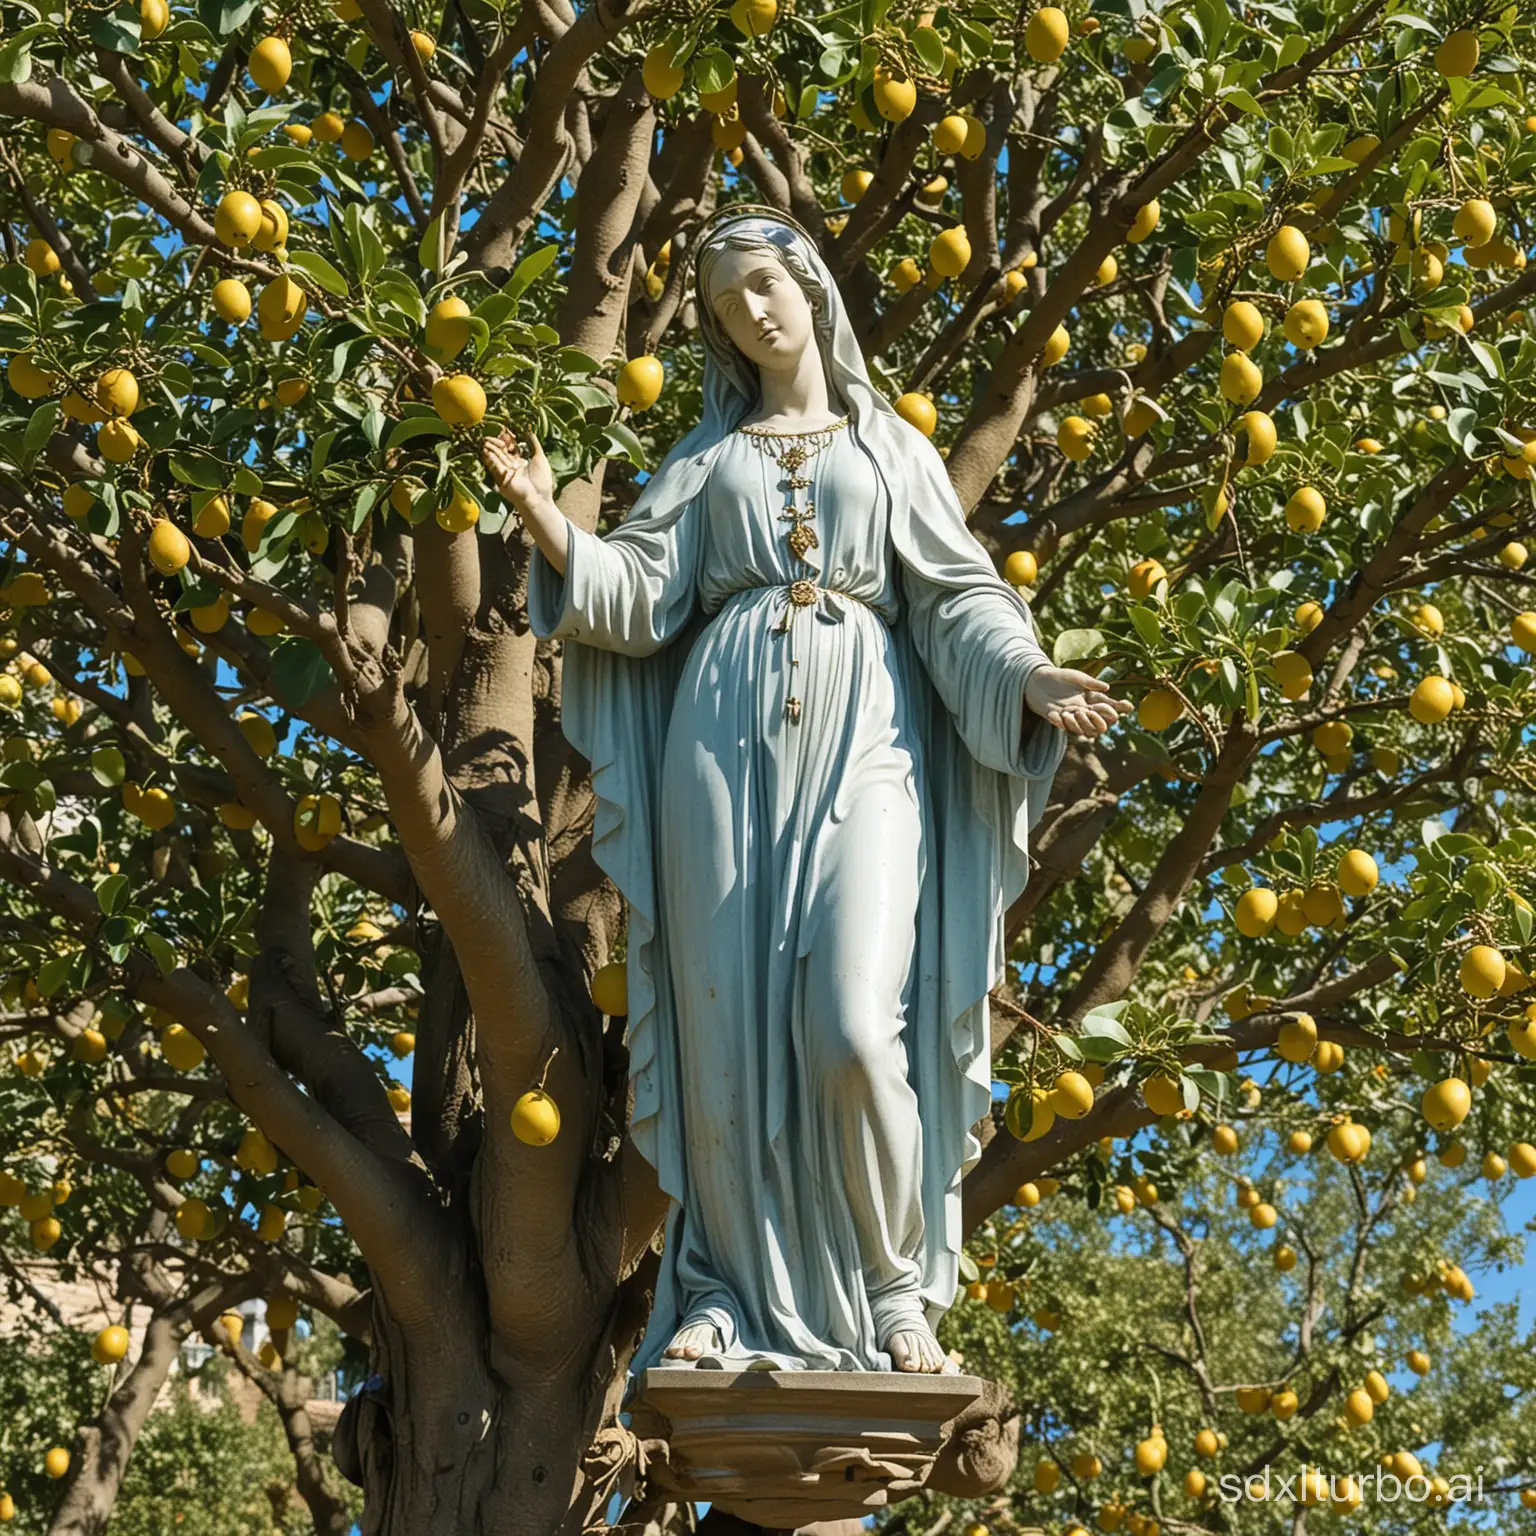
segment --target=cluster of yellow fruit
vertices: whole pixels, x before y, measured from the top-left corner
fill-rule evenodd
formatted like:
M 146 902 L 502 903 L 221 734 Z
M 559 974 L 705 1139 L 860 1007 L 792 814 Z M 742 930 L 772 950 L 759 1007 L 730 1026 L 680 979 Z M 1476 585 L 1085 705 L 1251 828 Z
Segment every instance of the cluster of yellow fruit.
M 0 644 L 7 648 L 9 656 L 13 658 L 14 673 L 8 670 L 0 674 L 0 706 L 14 708 L 20 704 L 26 688 L 42 688 L 52 682 L 52 675 L 43 663 L 25 652 L 18 652 L 13 637 L 6 637 Z
M 53 1211 L 65 1204 L 74 1190 L 68 1180 L 61 1178 L 35 1191 L 29 1191 L 21 1180 L 8 1171 L 0 1174 L 0 1207 L 16 1208 L 20 1217 L 28 1226 L 30 1244 L 36 1252 L 48 1252 L 62 1238 L 62 1226 Z
M 328 793 L 303 795 L 296 804 L 293 821 L 294 836 L 305 852 L 320 852 L 340 834 L 342 824 L 342 808 L 336 797 Z
M 159 831 L 171 825 L 179 814 L 176 802 L 166 790 L 155 786 L 145 791 L 136 781 L 128 780 L 121 786 L 120 795 L 125 810 L 152 830 Z
M 1509 997 L 1530 987 L 1534 979 L 1519 966 L 1509 960 L 1497 946 L 1484 943 L 1470 945 L 1461 959 L 1458 978 L 1463 989 L 1470 997 L 1481 1000 Z M 1536 1055 L 1536 1049 L 1528 1049 L 1529 1019 L 1511 1025 L 1511 1042 L 1522 1055 Z
M 1348 918 L 1341 898 L 1346 895 L 1357 898 L 1367 896 L 1379 882 L 1379 871 L 1374 859 L 1365 850 L 1350 849 L 1339 858 L 1335 882 L 1318 881 L 1308 888 L 1291 888 L 1283 892 L 1261 886 L 1252 887 L 1239 898 L 1234 911 L 1234 921 L 1241 935 L 1253 939 L 1264 938 L 1274 928 L 1287 937 L 1299 936 L 1309 926 L 1338 927 Z
M 1095 1090 L 1103 1082 L 1103 1068 L 1096 1063 L 1086 1062 L 1078 1069 L 1069 1069 L 1059 1074 L 1050 1088 L 1040 1085 L 1016 1087 L 1009 1096 L 1004 1113 L 1004 1125 L 1017 1139 L 1027 1142 L 1037 1140 L 1051 1130 L 1058 1115 L 1068 1119 L 1082 1119 L 1092 1110 Z
M 283 133 L 296 145 L 304 147 L 313 142 L 339 144 L 344 156 L 355 162 L 362 162 L 371 157 L 375 148 L 375 141 L 371 130 L 365 123 L 355 120 L 347 122 L 337 112 L 326 110 L 307 123 L 292 122 L 284 126 Z

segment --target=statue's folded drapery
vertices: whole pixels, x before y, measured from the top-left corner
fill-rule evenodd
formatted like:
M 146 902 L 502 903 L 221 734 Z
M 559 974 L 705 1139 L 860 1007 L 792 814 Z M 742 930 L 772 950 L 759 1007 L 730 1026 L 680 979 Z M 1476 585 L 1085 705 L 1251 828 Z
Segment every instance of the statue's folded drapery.
M 530 575 L 529 614 L 537 635 L 565 639 L 563 729 L 590 763 L 597 800 L 593 854 L 628 902 L 628 988 L 634 1139 L 674 1203 L 651 1323 L 632 1367 L 653 1366 L 685 1317 L 717 1324 L 726 1346 L 710 1364 L 889 1370 L 882 1343 L 906 1303 L 935 1323 L 955 1298 L 961 1242 L 960 1179 L 980 1153 L 971 1129 L 991 1102 L 987 994 L 1002 973 L 1002 913 L 1025 885 L 1028 841 L 1065 748 L 1065 734 L 1025 711 L 1024 684 L 1045 657 L 1022 598 L 1000 578 L 966 524 L 936 450 L 888 408 L 851 391 L 852 417 L 813 463 L 818 601 L 795 612 L 797 667 L 788 669 L 785 584 L 806 571 L 783 544 L 781 474 L 747 433 L 698 428 L 664 461 L 622 526 L 604 539 L 571 527 L 564 578 L 537 552 Z M 791 690 L 804 704 L 798 724 L 784 710 Z M 907 1143 L 914 1095 L 921 1145 Z

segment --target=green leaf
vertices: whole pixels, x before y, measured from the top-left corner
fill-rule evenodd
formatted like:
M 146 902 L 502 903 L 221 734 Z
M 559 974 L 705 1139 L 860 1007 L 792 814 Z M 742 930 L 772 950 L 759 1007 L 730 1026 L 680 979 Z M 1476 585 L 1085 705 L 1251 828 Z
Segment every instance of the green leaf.
M 530 287 L 548 268 L 556 260 L 559 245 L 552 243 L 532 252 L 520 262 L 501 291 L 503 295 L 515 299 Z
M 1130 608 L 1130 619 L 1139 636 L 1148 647 L 1155 650 L 1163 644 L 1163 636 L 1161 627 L 1157 614 L 1150 609 L 1138 605 Z
M 110 916 L 119 909 L 128 893 L 129 877 L 120 873 L 105 878 L 96 888 L 96 896 L 99 908 L 104 916 Z
M 1058 666 L 1101 655 L 1105 648 L 1105 637 L 1099 630 L 1091 628 L 1066 629 L 1058 633 L 1053 646 L 1053 663 Z
M 141 36 L 141 24 L 137 7 L 121 3 L 111 14 L 96 17 L 88 27 L 88 35 L 100 46 L 114 52 L 127 54 L 138 52 Z
M 43 964 L 38 971 L 36 982 L 38 992 L 45 997 L 52 997 L 61 991 L 67 979 L 72 958 L 67 955 L 56 955 Z
M 696 87 L 700 93 L 713 93 L 723 90 L 735 75 L 735 66 L 730 56 L 718 47 L 701 53 L 692 61 L 692 70 Z
M 943 71 L 945 60 L 943 40 L 936 28 L 929 26 L 919 26 L 912 29 L 910 39 L 919 57 L 930 74 L 939 75 Z
M 428 436 L 444 438 L 450 436 L 452 429 L 434 414 L 409 417 L 395 424 L 384 441 L 384 451 L 388 452 L 418 437 Z
M 625 423 L 613 422 L 606 426 L 598 441 L 598 450 L 606 457 L 623 458 L 642 470 L 647 467 L 643 445 L 633 431 Z
M 207 454 L 187 451 L 175 451 L 168 456 L 168 464 L 173 477 L 184 484 L 211 491 L 222 490 L 225 486 L 228 472 L 223 462 Z
M 23 35 L 13 38 L 0 47 L 0 83 L 25 84 L 31 79 L 32 64 L 30 38 Z
M 431 220 L 418 245 L 417 252 L 419 262 L 424 269 L 434 273 L 441 270 L 440 253 L 439 249 L 444 215 L 440 213 Z
M 110 788 L 119 786 L 124 782 L 126 775 L 126 765 L 123 755 L 119 749 L 109 746 L 98 748 L 91 753 L 91 771 L 96 781 L 104 787 Z
M 960 1279 L 966 1283 L 974 1283 L 980 1280 L 980 1272 L 975 1260 L 968 1252 L 962 1250 L 959 1255 L 958 1263 Z
M 60 413 L 60 401 L 48 401 L 33 411 L 23 435 L 22 448 L 23 467 L 29 467 L 51 437 Z
M 335 683 L 335 674 L 314 641 L 299 637 L 289 637 L 279 642 L 273 650 L 270 678 L 273 690 L 282 704 L 290 710 L 298 709 L 313 696 Z
M 345 278 L 331 262 L 317 251 L 297 250 L 290 253 L 290 265 L 297 267 L 306 273 L 323 289 L 334 296 L 345 298 L 349 292 L 349 286 Z
M 177 967 L 178 959 L 175 949 L 163 936 L 152 930 L 145 930 L 142 938 L 162 976 L 169 978 Z

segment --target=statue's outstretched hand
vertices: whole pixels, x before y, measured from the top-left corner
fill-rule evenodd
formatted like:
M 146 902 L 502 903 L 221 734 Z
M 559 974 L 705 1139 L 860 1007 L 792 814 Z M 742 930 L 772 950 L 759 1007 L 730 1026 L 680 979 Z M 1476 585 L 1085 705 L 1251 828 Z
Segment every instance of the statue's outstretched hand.
M 482 452 L 487 469 L 499 493 L 520 515 L 526 516 L 530 507 L 551 501 L 554 490 L 554 480 L 551 467 L 537 439 L 532 440 L 533 454 L 531 459 L 522 453 L 516 438 L 507 430 L 498 437 L 484 440 Z
M 1089 674 L 1075 669 L 1042 666 L 1032 673 L 1026 686 L 1025 700 L 1028 707 L 1051 723 L 1076 736 L 1091 737 L 1103 734 L 1121 716 L 1130 712 L 1133 707 L 1130 702 L 1109 697 L 1107 684 Z

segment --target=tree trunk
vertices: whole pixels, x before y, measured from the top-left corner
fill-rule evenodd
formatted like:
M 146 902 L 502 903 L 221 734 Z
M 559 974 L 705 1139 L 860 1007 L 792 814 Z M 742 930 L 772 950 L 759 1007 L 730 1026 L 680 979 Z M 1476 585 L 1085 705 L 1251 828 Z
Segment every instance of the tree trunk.
M 81 1427 L 62 1499 L 48 1528 L 49 1536 L 100 1536 L 105 1531 L 131 1455 L 143 1425 L 177 1357 L 181 1335 L 168 1319 L 154 1316 L 148 1325 L 139 1357 L 117 1385 L 95 1423 Z
M 305 1406 L 309 1382 L 295 1371 L 285 1370 L 274 1399 L 295 1464 L 297 1489 L 310 1511 L 316 1536 L 346 1536 L 352 1527 L 352 1518 L 345 1504 L 336 1494 L 327 1481 L 325 1464 L 314 1443 L 312 1426 Z

